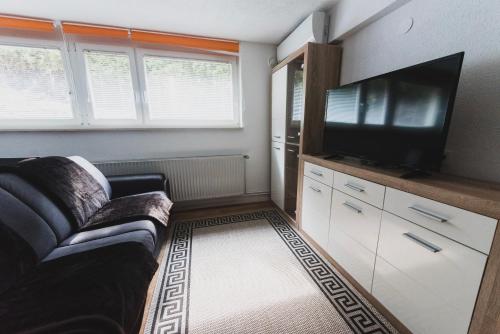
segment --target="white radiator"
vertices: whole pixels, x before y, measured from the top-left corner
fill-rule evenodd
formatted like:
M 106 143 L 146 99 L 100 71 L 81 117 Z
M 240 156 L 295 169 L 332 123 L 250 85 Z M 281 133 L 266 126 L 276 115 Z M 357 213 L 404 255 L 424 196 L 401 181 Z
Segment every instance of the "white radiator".
M 172 199 L 175 201 L 181 201 L 216 198 L 241 195 L 245 194 L 245 156 L 241 155 L 231 155 L 227 156 L 218 156 L 143 160 L 119 161 L 93 162 L 97 168 L 102 171 L 105 175 L 116 175 L 150 173 L 163 173 L 170 181 Z

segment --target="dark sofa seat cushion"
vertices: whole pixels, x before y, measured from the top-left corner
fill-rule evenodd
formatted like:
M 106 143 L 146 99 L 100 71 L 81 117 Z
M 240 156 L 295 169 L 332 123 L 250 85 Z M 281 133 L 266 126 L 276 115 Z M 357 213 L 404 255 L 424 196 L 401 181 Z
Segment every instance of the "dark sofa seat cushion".
M 161 191 L 152 192 L 126 196 L 114 199 L 107 203 L 90 218 L 89 222 L 82 230 L 87 230 L 138 220 L 149 220 L 161 226 L 167 226 L 169 221 L 170 211 L 173 205 L 172 201 L 166 196 L 165 192 Z
M 43 259 L 43 262 L 47 262 L 59 258 L 100 248 L 104 248 L 110 246 L 119 244 L 132 243 L 140 244 L 142 246 L 152 255 L 155 251 L 155 241 L 154 237 L 149 231 L 143 230 L 136 230 L 138 231 L 133 231 L 88 241 L 82 242 L 67 246 L 56 247 L 48 256 Z
M 140 327 L 148 286 L 158 266 L 150 251 L 138 243 L 125 243 L 67 256 L 42 264 L 21 280 L 12 288 L 0 296 L 0 324 L 2 333 L 14 333 L 41 328 L 53 323 L 68 321 L 77 317 L 98 315 L 114 321 L 127 333 L 136 333 Z
M 36 256 L 31 247 L 11 229 L 0 221 L 0 294 L 1 294 L 15 284 L 20 278 L 33 269 L 34 269 L 37 262 Z
M 68 238 L 62 242 L 59 246 L 68 246 L 86 242 L 93 240 L 101 239 L 135 231 L 148 231 L 152 236 L 155 243 L 157 239 L 157 233 L 155 225 L 150 221 L 144 220 L 133 222 L 125 223 L 118 225 L 110 226 L 92 230 L 80 232 L 73 235 Z
M 115 321 L 109 318 L 97 315 L 92 315 L 88 316 L 80 316 L 65 320 L 53 322 L 49 324 L 22 332 L 22 334 L 125 334 L 123 328 Z

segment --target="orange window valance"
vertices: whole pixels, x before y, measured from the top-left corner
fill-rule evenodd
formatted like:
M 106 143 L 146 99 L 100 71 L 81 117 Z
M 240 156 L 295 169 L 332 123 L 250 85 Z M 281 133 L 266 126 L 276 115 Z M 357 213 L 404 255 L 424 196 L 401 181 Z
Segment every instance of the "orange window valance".
M 239 43 L 235 41 L 207 38 L 191 36 L 148 31 L 138 30 L 131 30 L 131 39 L 136 42 L 147 43 L 160 44 L 181 47 L 218 51 L 223 51 L 236 53 L 239 52 Z
M 102 37 L 125 38 L 129 38 L 129 29 L 113 27 L 84 24 L 77 23 L 63 22 L 62 24 L 63 32 L 67 34 L 72 34 Z
M 11 16 L 6 16 L 0 15 L 0 28 L 5 28 L 18 29 L 38 31 L 51 32 L 55 30 L 55 27 L 53 21 L 49 20 L 34 19 Z
M 127 39 L 130 38 L 133 42 L 158 44 L 196 49 L 237 53 L 239 52 L 239 42 L 237 41 L 176 34 L 124 28 L 71 22 L 61 22 L 62 30 L 65 34 L 87 35 L 87 36 L 121 38 Z M 50 20 L 35 19 L 10 16 L 0 15 L 0 28 L 7 28 L 31 30 L 50 32 L 55 30 L 54 22 Z

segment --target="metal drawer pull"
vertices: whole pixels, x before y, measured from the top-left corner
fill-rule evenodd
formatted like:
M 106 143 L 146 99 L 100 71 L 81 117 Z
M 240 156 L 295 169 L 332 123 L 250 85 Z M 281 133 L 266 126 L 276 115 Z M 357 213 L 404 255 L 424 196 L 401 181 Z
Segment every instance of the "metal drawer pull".
M 433 213 L 431 213 L 425 210 L 414 206 L 410 206 L 409 209 L 415 211 L 415 212 L 428 218 L 439 222 L 444 223 L 448 221 L 448 219 L 440 216 Z
M 363 213 L 362 212 L 362 209 L 355 205 L 348 202 L 344 202 L 343 205 L 353 210 L 359 214 Z
M 291 152 L 296 153 L 296 151 L 292 149 L 287 149 L 287 151 Z
M 403 235 L 411 240 L 425 248 L 434 253 L 440 252 L 443 249 L 419 237 L 412 233 L 408 232 L 407 233 L 403 233 Z
M 359 192 L 363 192 L 365 191 L 364 187 L 353 184 L 348 182 L 348 183 L 345 184 L 345 186 L 355 191 Z
M 273 147 L 274 149 L 279 150 L 281 149 L 278 147 Z
M 291 139 L 295 139 L 297 137 L 293 136 L 287 136 L 287 138 Z
M 277 138 L 281 138 L 281 136 L 277 136 L 275 135 L 272 137 Z
M 323 173 L 313 170 L 310 171 L 310 172 L 315 175 L 322 177 L 323 175 Z
M 321 190 L 315 187 L 311 186 L 309 188 L 318 193 L 321 193 Z

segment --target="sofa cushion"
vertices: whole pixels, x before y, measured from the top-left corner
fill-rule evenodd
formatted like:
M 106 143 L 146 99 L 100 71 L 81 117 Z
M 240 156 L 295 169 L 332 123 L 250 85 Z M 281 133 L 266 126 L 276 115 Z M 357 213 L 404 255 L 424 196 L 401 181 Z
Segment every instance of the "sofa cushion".
M 37 261 L 34 253 L 30 246 L 20 236 L 7 226 L 0 222 L 0 294 L 1 294 L 12 286 L 23 276 L 35 267 Z
M 9 192 L 0 187 L 0 201 L 1 205 L 0 214 L 0 221 L 7 226 L 21 238 L 33 249 L 38 261 L 46 257 L 57 245 L 57 238 L 50 226 L 30 207 Z
M 105 175 L 90 162 L 82 157 L 78 156 L 71 156 L 67 158 L 71 160 L 72 160 L 83 168 L 99 182 L 107 194 L 109 200 L 112 196 L 112 189 L 110 184 Z
M 107 203 L 91 217 L 87 225 L 82 228 L 87 230 L 104 227 L 104 226 L 115 225 L 119 223 L 129 222 L 139 220 L 150 220 L 160 225 L 167 226 L 169 221 L 170 210 L 173 204 L 163 191 L 153 192 L 126 196 L 114 199 Z
M 60 208 L 41 191 L 30 183 L 19 176 L 12 173 L 0 173 L 0 187 L 6 190 L 37 213 L 50 227 L 53 231 L 58 241 L 62 241 L 68 237 L 72 231 L 72 226 L 67 217 Z
M 21 280 L 11 289 L 0 296 L 0 333 L 15 333 L 42 328 L 55 322 L 66 321 L 84 316 L 94 315 L 108 318 L 119 324 L 125 333 L 138 333 L 149 284 L 157 268 L 157 263 L 148 250 L 138 243 L 125 243 L 74 254 L 41 264 L 36 269 Z M 50 333 L 83 333 L 82 327 L 77 327 L 75 331 L 54 330 Z
M 155 243 L 157 239 L 157 233 L 155 225 L 151 221 L 143 220 L 141 221 L 131 222 L 118 225 L 101 228 L 98 229 L 80 232 L 72 235 L 62 242 L 59 246 L 67 246 L 104 238 L 118 235 L 134 231 L 148 231 L 152 236 Z
M 136 243 L 140 244 L 152 254 L 155 250 L 155 241 L 153 235 L 148 231 L 140 230 L 138 231 L 133 231 L 125 233 L 88 241 L 66 246 L 57 247 L 43 259 L 43 262 L 47 262 L 62 257 L 95 249 L 123 243 Z
M 78 229 L 86 224 L 91 216 L 109 201 L 108 195 L 98 181 L 85 169 L 73 161 L 64 157 L 56 157 L 54 156 L 28 160 L 21 162 L 17 168 L 17 172 L 24 178 L 49 195 L 52 200 L 60 205 L 60 206 L 70 217 L 75 229 Z

